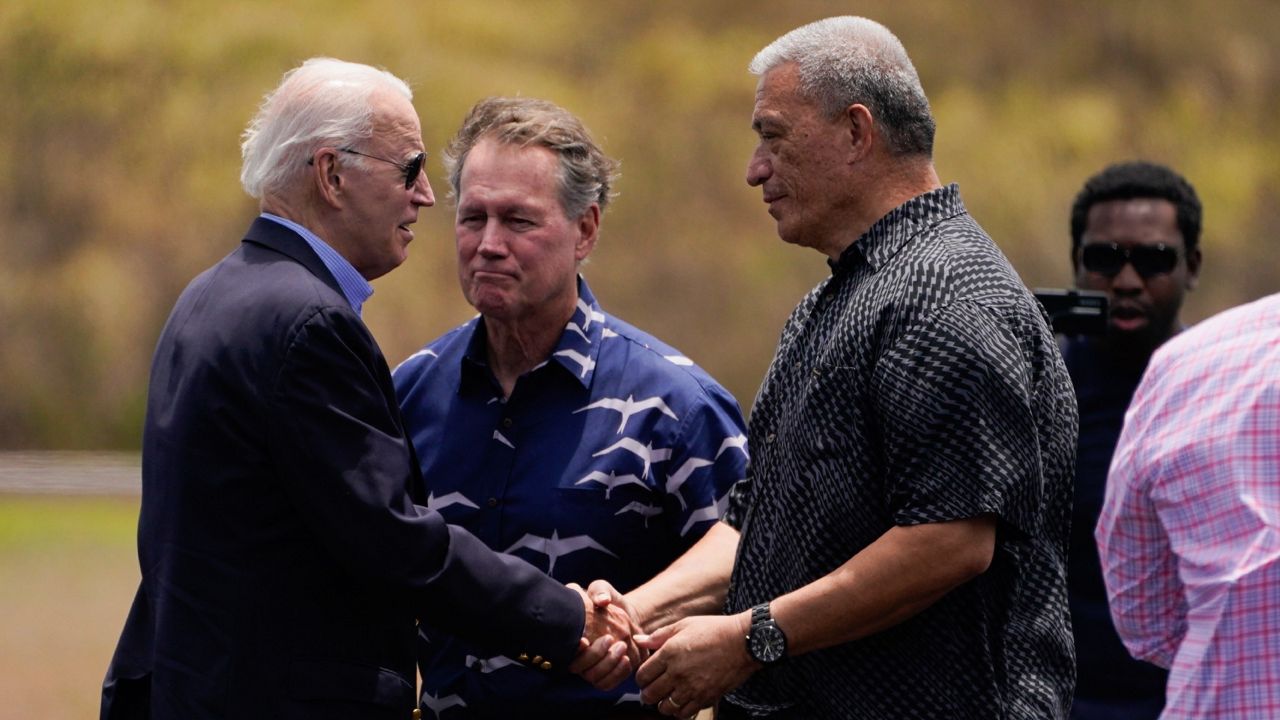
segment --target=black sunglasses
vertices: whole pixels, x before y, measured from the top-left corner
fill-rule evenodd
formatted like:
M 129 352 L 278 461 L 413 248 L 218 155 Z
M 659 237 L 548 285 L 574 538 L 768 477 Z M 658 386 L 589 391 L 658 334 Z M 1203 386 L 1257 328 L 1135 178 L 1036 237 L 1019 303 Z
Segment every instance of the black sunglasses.
M 1082 248 L 1081 261 L 1086 270 L 1110 277 L 1120 273 L 1126 263 L 1132 264 L 1136 272 L 1144 279 L 1171 272 L 1176 266 L 1178 259 L 1177 250 L 1161 243 L 1153 245 L 1140 245 L 1125 249 L 1114 242 L 1109 244 L 1089 244 Z
M 363 153 L 347 147 L 338 148 L 339 151 L 389 163 L 399 168 L 404 174 L 404 187 L 408 189 L 412 188 L 423 170 L 427 156 L 427 152 L 420 152 L 404 163 Z M 314 158 L 309 158 L 307 165 L 314 164 Z

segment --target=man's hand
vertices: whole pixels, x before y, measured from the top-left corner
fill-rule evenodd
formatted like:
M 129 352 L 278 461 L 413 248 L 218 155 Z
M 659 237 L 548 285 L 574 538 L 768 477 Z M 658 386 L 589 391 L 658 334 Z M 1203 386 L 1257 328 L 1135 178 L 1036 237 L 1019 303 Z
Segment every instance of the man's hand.
M 632 637 L 643 630 L 627 610 L 620 594 L 605 582 L 603 588 L 592 585 L 601 601 L 597 603 L 574 582 L 567 585 L 581 594 L 586 612 L 586 621 L 577 656 L 569 666 L 570 671 L 578 674 L 598 689 L 607 690 L 615 687 L 629 676 L 648 655 L 647 651 L 638 647 Z
M 622 594 L 607 581 L 603 580 L 596 580 L 589 585 L 586 593 L 597 608 L 604 609 L 613 606 L 621 608 L 629 617 L 633 626 L 637 628 L 637 632 L 643 632 L 643 623 L 636 608 L 632 605 L 627 597 Z
M 656 652 L 638 669 L 637 678 L 642 690 L 642 700 L 648 704 L 656 704 L 659 711 L 666 715 L 683 718 L 691 717 L 699 710 L 713 705 L 721 696 L 745 682 L 761 666 L 747 654 L 745 639 L 750 625 L 749 612 L 730 616 L 693 616 L 664 627 L 649 635 L 635 638 L 639 646 Z

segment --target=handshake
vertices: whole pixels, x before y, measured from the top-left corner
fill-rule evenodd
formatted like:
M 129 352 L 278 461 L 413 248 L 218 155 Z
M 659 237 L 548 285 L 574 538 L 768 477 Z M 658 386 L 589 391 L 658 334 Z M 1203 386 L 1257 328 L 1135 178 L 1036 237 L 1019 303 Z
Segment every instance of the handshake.
M 655 706 L 660 713 L 678 718 L 691 718 L 747 679 L 760 665 L 747 654 L 745 643 L 750 624 L 748 612 L 731 616 L 715 615 L 689 616 L 646 632 L 651 625 L 662 621 L 650 618 L 633 600 L 620 593 L 608 582 L 598 579 L 584 591 L 577 583 L 568 586 L 581 594 L 586 610 L 586 621 L 578 652 L 569 669 L 600 690 L 612 689 L 635 672 L 643 703 Z

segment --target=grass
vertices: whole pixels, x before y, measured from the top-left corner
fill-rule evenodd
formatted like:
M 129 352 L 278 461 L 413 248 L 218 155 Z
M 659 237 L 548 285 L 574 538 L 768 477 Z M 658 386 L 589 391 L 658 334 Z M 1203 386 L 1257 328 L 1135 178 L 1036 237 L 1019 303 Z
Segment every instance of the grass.
M 139 498 L 0 494 L 0 616 L 5 619 L 0 628 L 0 717 L 81 720 L 98 716 L 101 683 L 139 581 L 135 540 Z M 709 710 L 699 716 L 700 720 L 710 720 Z
M 135 533 L 138 509 L 138 497 L 40 496 L 0 494 L 0 618 L 0 649 L 0 697 L 4 699 L 0 716 L 54 720 L 97 718 L 101 683 L 139 579 L 135 547 Z

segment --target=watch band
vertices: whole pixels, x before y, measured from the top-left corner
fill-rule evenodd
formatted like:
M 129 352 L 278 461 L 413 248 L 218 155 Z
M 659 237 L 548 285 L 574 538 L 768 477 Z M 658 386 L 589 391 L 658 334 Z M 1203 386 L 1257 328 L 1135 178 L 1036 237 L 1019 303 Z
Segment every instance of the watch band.
M 751 621 L 751 625 L 754 626 L 772 619 L 770 609 L 770 602 L 767 601 L 752 608 Z
M 766 602 L 752 607 L 750 628 L 746 640 L 746 648 L 749 655 L 755 660 L 766 666 L 774 665 L 781 661 L 786 655 L 787 639 L 785 634 L 772 617 L 770 603 Z

